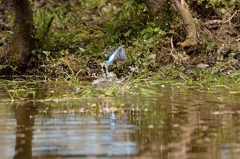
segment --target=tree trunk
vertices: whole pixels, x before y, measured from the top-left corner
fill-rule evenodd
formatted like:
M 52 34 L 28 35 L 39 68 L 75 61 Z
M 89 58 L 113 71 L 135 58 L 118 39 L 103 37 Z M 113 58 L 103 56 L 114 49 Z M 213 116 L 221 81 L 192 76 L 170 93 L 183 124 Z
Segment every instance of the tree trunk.
M 171 0 L 171 3 L 175 6 L 176 10 L 180 13 L 182 21 L 183 21 L 186 32 L 186 38 L 184 42 L 180 43 L 179 44 L 184 51 L 189 52 L 197 49 L 197 42 L 198 44 L 197 38 L 196 27 L 192 16 L 185 1 L 183 0 Z
M 165 0 L 141 0 L 142 3 L 146 5 L 150 13 L 150 15 L 156 17 L 157 23 L 160 23 L 162 19 L 163 14 L 165 11 L 164 7 L 165 5 Z
M 28 0 L 14 0 L 15 14 L 14 29 L 14 33 L 13 40 L 10 46 L 8 54 L 8 61 L 12 68 L 16 68 L 19 71 L 24 71 L 26 68 L 29 56 L 31 52 L 32 42 L 31 34 L 33 25 L 31 2 Z

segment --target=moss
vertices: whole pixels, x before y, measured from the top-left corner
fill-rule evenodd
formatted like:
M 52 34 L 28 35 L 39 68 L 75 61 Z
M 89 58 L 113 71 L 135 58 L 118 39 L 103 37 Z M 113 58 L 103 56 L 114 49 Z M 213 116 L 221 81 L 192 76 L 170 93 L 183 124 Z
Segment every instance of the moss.
M 26 25 L 16 25 L 15 28 L 14 36 L 13 40 L 10 45 L 8 56 L 8 60 L 10 65 L 13 67 L 17 67 L 19 69 L 17 70 L 22 70 L 26 67 L 28 58 L 31 50 L 31 46 L 30 29 L 29 23 L 24 24 Z
M 189 38 L 187 39 L 183 42 L 179 42 L 178 44 L 180 47 L 180 49 L 186 51 L 188 53 L 197 49 L 197 44 L 198 44 L 196 40 L 195 39 L 191 39 Z

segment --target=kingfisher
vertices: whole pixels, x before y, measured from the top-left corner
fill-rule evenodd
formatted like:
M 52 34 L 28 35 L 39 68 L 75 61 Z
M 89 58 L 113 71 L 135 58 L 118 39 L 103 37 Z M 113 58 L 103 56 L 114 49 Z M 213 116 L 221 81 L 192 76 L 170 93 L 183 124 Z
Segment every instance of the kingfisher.
M 114 61 L 118 60 L 118 59 L 122 61 L 125 60 L 127 60 L 127 58 L 124 48 L 124 46 L 119 46 L 117 50 L 113 51 L 115 50 L 110 51 L 110 52 L 107 57 L 107 66 L 108 66 L 112 65 Z

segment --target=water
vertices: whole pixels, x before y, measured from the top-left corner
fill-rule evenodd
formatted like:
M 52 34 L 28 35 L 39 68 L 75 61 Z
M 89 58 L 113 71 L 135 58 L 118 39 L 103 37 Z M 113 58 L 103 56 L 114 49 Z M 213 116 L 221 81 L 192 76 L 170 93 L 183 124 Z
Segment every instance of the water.
M 240 109 L 239 94 L 233 93 L 226 89 L 198 90 L 187 90 L 177 87 L 162 85 L 158 89 L 162 96 L 149 96 L 121 94 L 116 97 L 106 98 L 91 98 L 61 101 L 61 102 L 44 101 L 34 102 L 35 101 L 13 103 L 3 102 L 0 103 L 0 140 L 1 144 L 0 151 L 0 158 L 5 159 L 28 159 L 32 158 L 47 159 L 60 159 L 64 158 L 71 159 L 82 158 L 93 159 L 97 158 L 102 159 L 171 159 L 175 158 L 182 159 L 237 159 L 240 155 Z

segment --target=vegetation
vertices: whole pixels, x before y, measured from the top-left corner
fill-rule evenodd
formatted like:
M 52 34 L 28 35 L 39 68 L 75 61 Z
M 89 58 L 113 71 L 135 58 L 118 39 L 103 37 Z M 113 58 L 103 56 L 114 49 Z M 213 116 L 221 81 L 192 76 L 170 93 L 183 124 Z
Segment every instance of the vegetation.
M 144 4 L 137 0 L 123 0 L 119 1 L 97 0 L 92 0 L 88 1 L 82 0 L 73 0 L 69 1 L 61 1 L 57 3 L 54 1 L 42 2 L 44 1 L 32 1 L 33 19 L 33 36 L 34 46 L 27 64 L 28 69 L 24 72 L 18 72 L 16 66 L 9 62 L 6 56 L 9 44 L 14 38 L 12 30 L 14 15 L 12 10 L 1 12 L 1 15 L 5 17 L 1 21 L 0 62 L 0 74 L 10 77 L 17 77 L 21 79 L 27 79 L 29 83 L 37 81 L 41 82 L 58 83 L 71 86 L 86 87 L 85 91 L 72 92 L 72 97 L 76 94 L 83 96 L 86 95 L 101 95 L 108 96 L 120 91 L 135 92 L 144 92 L 145 89 L 150 92 L 149 86 L 156 84 L 167 82 L 178 84 L 176 81 L 189 88 L 195 86 L 202 88 L 224 86 L 230 89 L 237 88 L 232 86 L 228 83 L 239 85 L 239 57 L 240 41 L 239 36 L 240 28 L 239 13 L 240 5 L 238 1 L 234 0 L 228 1 L 223 0 L 219 1 L 211 0 L 210 1 L 200 0 L 186 1 L 193 17 L 197 30 L 198 44 L 197 49 L 181 49 L 189 44 L 183 42 L 187 33 L 177 11 L 172 5 L 166 4 L 164 9 L 167 14 L 163 14 L 160 23 L 153 15 L 155 13 Z M 126 50 L 128 60 L 114 64 L 109 71 L 115 73 L 119 79 L 125 80 L 120 85 L 114 84 L 108 87 L 99 89 L 95 89 L 88 83 L 105 75 L 103 64 L 107 55 L 113 48 L 117 48 L 120 45 L 128 46 Z M 12 99 L 23 98 L 14 93 L 21 86 L 7 82 L 2 79 L 2 87 L 8 90 L 9 95 Z M 140 83 L 145 83 L 140 91 L 133 88 Z M 30 91 L 27 95 L 35 96 L 34 91 Z M 27 91 L 31 88 L 24 84 Z

